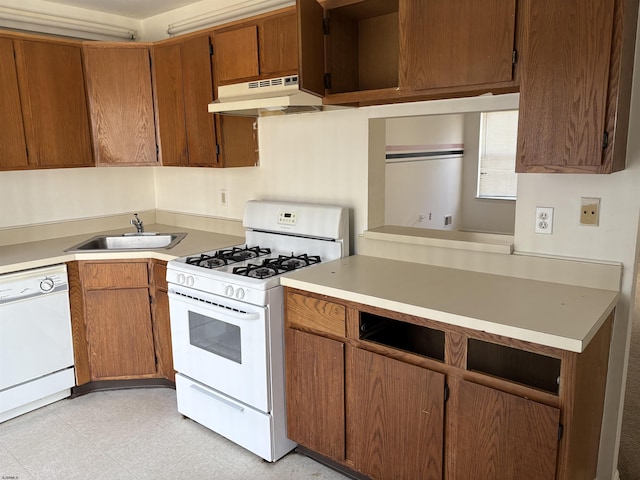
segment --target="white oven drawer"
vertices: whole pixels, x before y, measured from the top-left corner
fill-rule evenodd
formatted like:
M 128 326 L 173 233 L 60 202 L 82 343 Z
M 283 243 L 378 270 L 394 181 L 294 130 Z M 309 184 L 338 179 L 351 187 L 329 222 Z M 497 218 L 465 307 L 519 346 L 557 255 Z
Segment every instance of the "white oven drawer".
M 179 374 L 175 376 L 178 410 L 182 414 L 223 436 L 268 461 L 275 461 L 272 442 L 272 417 L 243 404 L 237 402 L 231 398 Z

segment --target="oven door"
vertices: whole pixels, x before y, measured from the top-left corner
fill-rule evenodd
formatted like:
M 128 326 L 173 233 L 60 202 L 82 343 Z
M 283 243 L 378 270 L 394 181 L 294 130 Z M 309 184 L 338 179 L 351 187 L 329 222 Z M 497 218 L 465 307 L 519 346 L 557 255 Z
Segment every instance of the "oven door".
M 232 299 L 172 286 L 169 290 L 170 317 L 174 365 L 176 371 L 222 393 L 265 412 L 270 412 L 271 406 L 268 392 L 269 376 L 269 365 L 267 353 L 267 308 L 238 302 Z

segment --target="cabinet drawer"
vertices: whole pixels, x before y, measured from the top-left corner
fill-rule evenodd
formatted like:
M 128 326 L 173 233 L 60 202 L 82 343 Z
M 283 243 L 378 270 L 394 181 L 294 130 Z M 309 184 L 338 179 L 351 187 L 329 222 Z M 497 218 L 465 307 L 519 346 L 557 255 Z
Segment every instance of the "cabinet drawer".
M 148 267 L 147 262 L 138 262 L 114 263 L 109 262 L 105 263 L 81 263 L 81 276 L 84 288 L 110 288 L 133 287 L 148 287 L 149 282 L 148 275 Z
M 287 294 L 286 308 L 287 310 L 287 325 L 294 328 L 298 327 L 332 335 L 343 337 L 346 335 L 345 322 L 346 324 L 346 310 L 344 306 L 316 298 L 306 296 L 291 292 Z

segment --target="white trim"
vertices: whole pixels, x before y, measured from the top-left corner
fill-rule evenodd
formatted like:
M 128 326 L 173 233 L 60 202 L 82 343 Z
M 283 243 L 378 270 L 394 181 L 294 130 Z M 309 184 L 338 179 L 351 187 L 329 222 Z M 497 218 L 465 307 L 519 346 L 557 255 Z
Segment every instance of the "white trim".
M 41 30 L 49 33 L 56 33 L 74 37 L 87 38 L 108 39 L 113 40 L 135 40 L 137 34 L 136 30 L 121 27 L 107 24 L 69 18 L 48 14 L 6 7 L 0 7 L 0 25 L 11 28 L 15 28 L 25 30 L 33 30 L 32 26 L 37 25 L 44 28 Z
M 246 17 L 254 15 L 263 11 L 290 6 L 295 3 L 291 0 L 244 0 L 234 5 L 225 7 L 169 24 L 166 32 L 171 36 L 226 22 L 234 19 Z

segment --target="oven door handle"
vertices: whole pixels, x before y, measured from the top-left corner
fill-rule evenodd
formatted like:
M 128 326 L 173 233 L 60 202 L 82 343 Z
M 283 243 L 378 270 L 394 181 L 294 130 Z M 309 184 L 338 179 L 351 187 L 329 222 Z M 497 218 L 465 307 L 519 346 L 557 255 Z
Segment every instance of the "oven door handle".
M 219 312 L 221 315 L 238 320 L 259 320 L 261 317 L 261 312 L 250 312 L 242 311 L 223 306 L 218 304 L 193 297 L 189 297 L 170 291 L 168 293 L 170 299 L 186 304 L 199 307 L 206 307 L 207 310 Z

